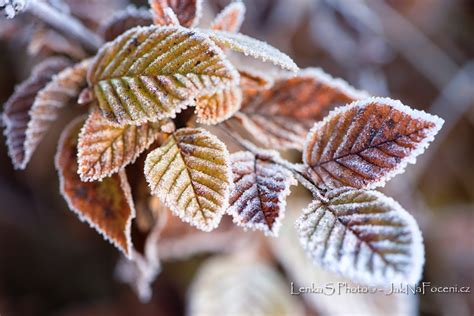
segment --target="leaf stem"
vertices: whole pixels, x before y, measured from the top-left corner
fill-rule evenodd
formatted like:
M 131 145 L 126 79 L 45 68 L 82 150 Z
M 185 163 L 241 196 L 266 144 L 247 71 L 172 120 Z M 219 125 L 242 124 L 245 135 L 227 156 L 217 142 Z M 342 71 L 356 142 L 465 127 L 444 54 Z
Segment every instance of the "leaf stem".
M 53 28 L 69 37 L 71 37 L 77 40 L 90 52 L 95 53 L 103 43 L 103 40 L 95 33 L 86 27 L 82 22 L 68 14 L 66 14 L 57 10 L 44 1 L 37 0 L 30 2 L 27 8 L 28 12 Z

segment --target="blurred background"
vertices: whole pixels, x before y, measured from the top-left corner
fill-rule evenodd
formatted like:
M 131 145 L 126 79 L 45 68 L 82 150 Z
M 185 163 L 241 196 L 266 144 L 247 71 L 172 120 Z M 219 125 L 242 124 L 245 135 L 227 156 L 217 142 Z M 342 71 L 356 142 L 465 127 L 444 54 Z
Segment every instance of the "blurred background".
M 379 96 L 390 96 L 412 107 L 436 114 L 447 122 L 435 141 L 415 166 L 409 166 L 405 173 L 392 180 L 383 191 L 397 200 L 417 219 L 424 237 L 426 256 L 423 280 L 438 286 L 474 286 L 474 0 L 245 0 L 247 11 L 242 32 L 268 42 L 291 56 L 300 67 L 316 66 L 335 76 L 344 78 L 354 86 Z M 0 143 L 0 315 L 183 315 L 189 302 L 189 285 L 198 270 L 210 255 L 202 254 L 165 262 L 160 275 L 153 285 L 154 295 L 149 303 L 141 304 L 129 286 L 117 281 L 115 272 L 119 254 L 115 249 L 69 211 L 58 190 L 59 186 L 53 160 L 57 140 L 62 127 L 78 112 L 73 108 L 63 115 L 36 153 L 26 171 L 15 172 L 8 157 L 4 139 Z M 394 298 L 359 296 L 325 298 L 317 295 L 288 298 L 300 314 L 316 315 L 373 314 L 470 315 L 474 314 L 474 294 L 429 294 L 416 297 L 406 296 Z M 328 282 L 339 278 L 312 267 L 299 252 L 297 241 L 291 244 L 293 220 L 309 199 L 299 187 L 290 200 L 282 236 L 264 243 L 267 264 L 272 266 L 289 290 L 289 282 Z M 31 38 L 25 35 L 35 31 L 35 24 L 21 29 L 4 21 L 2 16 L 0 26 L 0 104 L 12 94 L 15 85 L 28 76 L 31 65 L 38 60 L 29 55 L 28 46 Z M 99 21 L 127 4 L 125 0 L 113 0 L 94 12 L 72 12 L 80 18 Z M 211 0 L 205 7 L 205 19 L 209 19 L 228 4 L 228 0 Z M 95 2 L 68 0 L 68 4 Z M 135 1 L 138 6 L 146 6 L 146 1 Z M 252 238 L 261 239 L 261 234 L 255 233 Z M 33 19 L 24 14 L 21 19 Z

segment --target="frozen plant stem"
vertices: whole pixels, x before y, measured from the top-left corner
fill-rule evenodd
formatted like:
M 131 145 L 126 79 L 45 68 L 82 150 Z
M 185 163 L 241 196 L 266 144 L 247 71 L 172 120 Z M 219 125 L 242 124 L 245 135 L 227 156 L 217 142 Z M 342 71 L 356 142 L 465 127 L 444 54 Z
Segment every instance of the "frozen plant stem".
M 320 189 L 307 177 L 302 169 L 300 164 L 295 164 L 283 159 L 279 156 L 271 155 L 267 155 L 260 149 L 252 143 L 247 140 L 243 139 L 238 135 L 234 133 L 229 129 L 225 127 L 228 123 L 224 123 L 224 126 L 219 126 L 222 131 L 223 131 L 230 137 L 238 144 L 245 149 L 252 153 L 258 158 L 264 160 L 269 161 L 282 167 L 288 170 L 293 173 L 294 177 L 307 189 L 312 193 L 313 197 L 323 202 L 328 202 L 328 199 L 323 196 Z
M 36 1 L 31 1 L 27 9 L 28 12 L 53 28 L 69 37 L 71 37 L 77 40 L 88 50 L 95 53 L 103 43 L 102 39 L 100 37 L 85 26 L 77 19 L 67 14 L 61 12 L 52 7 L 48 3 L 38 0 Z

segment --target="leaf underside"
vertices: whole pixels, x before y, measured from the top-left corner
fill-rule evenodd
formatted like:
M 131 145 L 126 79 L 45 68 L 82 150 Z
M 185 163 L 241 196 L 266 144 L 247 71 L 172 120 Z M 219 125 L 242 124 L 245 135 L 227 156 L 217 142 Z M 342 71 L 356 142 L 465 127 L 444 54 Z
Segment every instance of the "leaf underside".
M 212 22 L 210 26 L 210 29 L 221 31 L 225 31 L 235 33 L 239 31 L 243 22 L 245 13 L 245 5 L 241 2 L 232 2 L 223 9 L 216 17 Z
M 326 204 L 315 200 L 304 210 L 301 216 L 297 221 L 297 229 L 302 246 L 315 263 L 319 264 L 326 268 L 363 283 L 374 285 L 387 285 L 391 282 L 395 283 L 400 282 L 414 284 L 420 279 L 424 258 L 424 254 L 421 234 L 414 219 L 393 200 L 376 191 L 351 190 L 340 193 L 334 192 Z
M 119 171 L 129 164 L 133 163 L 140 154 L 144 151 L 159 137 L 161 129 L 161 122 L 155 122 L 145 123 L 139 126 L 131 125 L 116 126 L 112 124 L 97 111 L 93 111 L 89 116 L 84 125 L 79 136 L 78 153 L 79 173 L 83 181 L 93 181 L 100 180 L 113 174 Z
M 384 98 L 370 98 L 338 109 L 329 114 L 322 122 L 316 124 L 308 135 L 303 154 L 303 159 L 313 180 L 319 187 L 329 189 L 347 186 L 357 188 L 372 188 L 384 185 L 387 180 L 402 172 L 408 163 L 414 163 L 416 157 L 424 151 L 441 127 L 444 122 L 439 118 L 421 111 L 413 110 L 399 102 Z
M 290 192 L 290 186 L 297 184 L 291 172 L 271 162 L 259 159 L 250 152 L 239 152 L 231 155 L 231 161 L 234 185 L 230 195 L 230 199 L 228 213 L 234 217 L 235 223 L 245 228 L 259 229 L 272 236 L 277 236 L 284 215 L 286 204 L 286 199 Z
M 107 41 L 111 41 L 128 30 L 134 27 L 141 26 L 147 26 L 153 23 L 152 17 L 149 10 L 143 9 L 139 9 L 130 6 L 125 9 L 117 12 L 111 18 L 107 20 L 101 25 L 99 33 Z
M 45 60 L 34 68 L 30 77 L 25 81 L 16 87 L 14 93 L 5 104 L 3 115 L 3 121 L 5 125 L 5 135 L 8 148 L 8 152 L 16 169 L 24 169 L 31 158 L 26 152 L 32 150 L 27 148 L 25 143 L 27 130 L 30 119 L 30 110 L 37 94 L 51 79 L 55 74 L 71 64 L 66 58 L 53 57 Z
M 244 128 L 254 135 L 258 135 L 257 140 L 267 148 L 284 149 L 293 149 L 302 150 L 306 136 L 313 124 L 325 117 L 329 111 L 337 107 L 368 96 L 364 92 L 356 90 L 340 79 L 335 79 L 317 68 L 308 68 L 301 71 L 295 76 L 285 74 L 277 78 L 272 86 L 265 90 L 248 88 L 244 90 L 244 98 L 241 111 L 237 117 Z M 245 76 L 241 75 L 242 80 L 250 81 Z
M 165 10 L 169 7 L 174 12 L 180 24 L 185 27 L 192 27 L 196 26 L 199 21 L 201 14 L 202 0 L 149 0 L 150 6 L 152 10 L 154 23 L 158 25 L 169 25 L 170 23 Z
M 60 189 L 63 196 L 67 202 L 70 209 L 78 215 L 79 219 L 88 223 L 129 258 L 132 256 L 132 247 L 130 231 L 131 227 L 131 221 L 135 216 L 135 212 L 131 196 L 130 187 L 124 171 L 104 179 L 100 182 L 82 182 L 78 174 L 77 154 L 78 136 L 85 119 L 86 118 L 80 117 L 69 124 L 63 132 L 59 144 L 56 156 L 55 163 L 60 179 Z
M 229 188 L 231 181 L 228 153 L 225 145 L 213 135 L 203 129 L 185 128 L 175 132 L 163 146 L 151 152 L 146 159 L 145 168 L 145 175 L 153 194 L 160 198 L 173 212 L 183 220 L 204 231 L 209 231 L 217 227 L 221 218 L 227 207 L 228 201 Z
M 133 124 L 138 125 L 147 121 L 155 121 L 165 118 L 172 118 L 183 109 L 194 104 L 196 98 L 213 94 L 238 82 L 238 74 L 231 64 L 226 59 L 222 51 L 209 39 L 193 30 L 177 27 L 165 27 L 151 26 L 133 28 L 120 36 L 112 42 L 105 45 L 99 52 L 88 74 L 88 80 L 93 89 L 98 100 L 100 109 L 105 117 L 120 124 Z

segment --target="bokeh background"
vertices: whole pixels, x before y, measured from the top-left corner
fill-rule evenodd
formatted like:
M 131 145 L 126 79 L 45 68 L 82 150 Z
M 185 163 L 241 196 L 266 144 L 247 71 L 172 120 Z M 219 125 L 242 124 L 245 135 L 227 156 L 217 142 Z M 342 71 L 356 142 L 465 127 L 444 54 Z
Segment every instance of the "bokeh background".
M 373 94 L 402 100 L 404 104 L 441 116 L 446 122 L 437 139 L 415 165 L 389 183 L 384 192 L 398 200 L 417 220 L 423 233 L 426 252 L 426 261 L 423 280 L 439 286 L 445 285 L 474 286 L 474 2 L 469 0 L 246 0 L 247 12 L 242 32 L 267 41 L 293 57 L 300 67 L 317 66 L 335 76 L 344 78 L 357 88 L 364 89 Z M 3 136 L 0 142 L 0 315 L 181 315 L 185 313 L 189 285 L 195 272 L 208 255 L 167 262 L 154 285 L 154 295 L 150 303 L 141 304 L 129 286 L 116 280 L 114 271 L 119 255 L 116 250 L 68 210 L 58 191 L 59 186 L 53 162 L 57 139 L 62 128 L 79 110 L 72 108 L 65 112 L 40 147 L 26 171 L 15 172 L 8 157 Z M 351 304 L 352 312 L 365 315 L 383 310 L 390 314 L 397 310 L 397 304 L 411 304 L 410 311 L 426 315 L 472 315 L 474 311 L 474 298 L 472 294 L 430 294 L 402 301 L 370 302 L 371 298 L 340 300 L 339 304 Z M 0 43 L 0 105 L 8 98 L 17 83 L 26 78 L 35 59 L 27 53 L 28 42 L 20 37 L 33 29 L 6 31 L 7 24 L 0 24 L 4 33 Z M 330 309 L 338 301 L 328 302 L 313 296 L 309 298 L 295 298 L 308 315 L 344 313 L 348 310 Z M 272 256 L 281 258 L 271 261 L 288 283 L 298 278 L 298 273 L 318 277 L 318 281 L 333 280 L 331 276 L 311 272 L 286 269 L 284 260 L 276 250 Z M 298 190 L 289 205 L 288 220 L 305 205 L 307 197 Z M 212 0 L 205 7 L 205 18 L 209 18 L 227 4 L 227 0 Z M 107 6 L 109 11 L 127 4 L 118 0 Z M 279 243 L 280 252 L 285 241 L 273 240 L 271 244 Z M 137 6 L 146 5 L 145 1 L 137 2 Z

